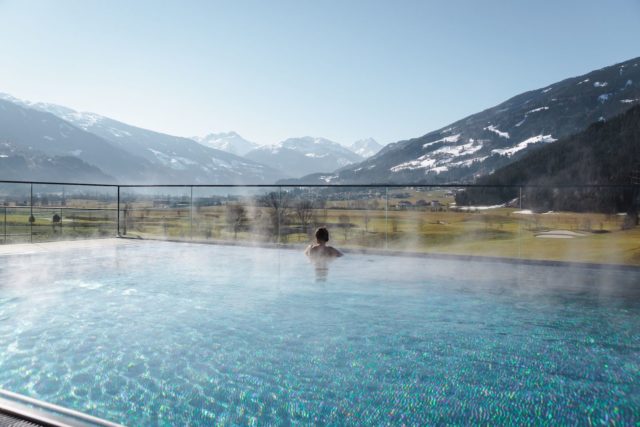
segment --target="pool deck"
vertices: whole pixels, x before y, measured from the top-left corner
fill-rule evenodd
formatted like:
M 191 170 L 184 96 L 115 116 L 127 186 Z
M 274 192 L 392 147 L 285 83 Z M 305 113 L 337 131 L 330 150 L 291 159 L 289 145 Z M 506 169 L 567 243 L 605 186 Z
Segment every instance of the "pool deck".
M 0 256 L 21 255 L 29 255 L 42 253 L 46 253 L 59 250 L 94 248 L 96 249 L 121 246 L 134 244 L 136 241 L 126 239 L 114 238 L 107 238 L 103 239 L 78 240 L 66 241 L 62 241 L 35 243 L 21 243 L 0 245 Z

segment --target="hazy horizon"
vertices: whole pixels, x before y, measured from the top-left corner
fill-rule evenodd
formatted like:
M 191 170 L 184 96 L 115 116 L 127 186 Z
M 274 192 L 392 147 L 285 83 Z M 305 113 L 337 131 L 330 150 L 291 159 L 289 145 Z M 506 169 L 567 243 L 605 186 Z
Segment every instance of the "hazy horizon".
M 371 137 L 383 144 L 419 136 L 508 99 L 513 95 L 638 56 L 637 41 L 640 37 L 640 3 L 633 0 L 615 0 L 602 6 L 575 1 L 520 4 L 505 1 L 428 3 L 412 1 L 399 4 L 374 1 L 326 2 L 321 5 L 288 1 L 265 3 L 250 1 L 229 3 L 217 2 L 128 2 L 88 3 L 72 0 L 56 2 L 0 0 L 0 52 L 6 63 L 0 69 L 0 91 L 34 102 L 47 102 L 107 116 L 142 128 L 187 137 L 234 131 L 252 142 L 269 145 L 297 135 L 323 137 L 346 145 Z

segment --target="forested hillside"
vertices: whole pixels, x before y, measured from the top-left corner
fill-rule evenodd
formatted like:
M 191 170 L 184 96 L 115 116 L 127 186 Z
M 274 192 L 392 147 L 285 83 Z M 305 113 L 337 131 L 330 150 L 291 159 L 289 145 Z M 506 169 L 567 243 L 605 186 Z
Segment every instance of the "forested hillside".
M 521 159 L 478 180 L 477 184 L 492 186 L 507 185 L 544 186 L 544 188 L 527 188 L 523 196 L 523 204 L 538 210 L 592 210 L 606 212 L 634 212 L 637 208 L 638 191 L 631 184 L 640 184 L 640 106 L 636 106 L 626 112 L 606 122 L 597 122 L 582 132 L 552 144 L 542 146 Z M 503 188 L 487 187 L 470 189 L 457 195 L 456 201 L 459 205 L 494 204 L 508 202 L 519 196 L 519 187 Z M 627 188 L 564 188 L 573 185 L 630 185 Z

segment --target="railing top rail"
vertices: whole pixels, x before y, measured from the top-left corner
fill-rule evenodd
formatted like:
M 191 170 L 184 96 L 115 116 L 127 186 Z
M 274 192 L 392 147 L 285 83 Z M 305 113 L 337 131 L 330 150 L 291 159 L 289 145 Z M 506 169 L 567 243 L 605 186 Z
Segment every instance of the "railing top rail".
M 630 183 L 595 184 L 589 184 L 571 183 L 547 185 L 539 184 L 485 184 L 451 183 L 446 184 L 436 183 L 414 183 L 392 184 L 379 183 L 365 184 L 252 184 L 115 184 L 93 183 L 57 182 L 39 181 L 0 180 L 0 184 L 23 184 L 73 186 L 102 187 L 119 188 L 302 188 L 306 187 L 311 188 L 394 188 L 421 187 L 448 188 L 559 188 L 629 188 L 640 187 L 640 184 Z
M 81 186 L 90 186 L 107 187 L 111 187 L 115 188 L 118 187 L 118 184 L 91 183 L 60 182 L 35 181 L 8 180 L 0 180 L 0 184 L 27 184 L 27 185 L 31 184 L 44 185 L 58 185 Z

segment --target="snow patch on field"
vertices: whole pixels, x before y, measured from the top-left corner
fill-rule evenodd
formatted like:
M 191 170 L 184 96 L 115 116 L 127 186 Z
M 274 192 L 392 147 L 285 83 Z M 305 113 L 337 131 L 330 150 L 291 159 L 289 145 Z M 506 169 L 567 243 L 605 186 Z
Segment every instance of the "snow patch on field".
M 148 148 L 149 151 L 153 153 L 156 158 L 162 165 L 167 166 L 175 170 L 185 170 L 188 166 L 197 164 L 197 162 L 183 157 L 177 156 L 173 157 L 166 154 L 157 150 L 151 149 L 153 148 Z
M 449 165 L 452 167 L 466 167 L 470 166 L 474 163 L 479 162 L 481 162 L 488 158 L 488 156 L 481 156 L 483 157 L 478 157 L 464 160 L 456 162 L 451 162 Z
M 522 125 L 527 119 L 529 114 L 530 114 L 546 110 L 550 109 L 549 108 L 548 106 L 544 106 L 542 107 L 537 108 L 527 111 L 525 114 L 523 119 L 519 122 L 514 125 L 517 127 L 518 127 Z
M 458 207 L 457 210 L 464 211 L 474 211 L 489 210 L 494 209 L 501 208 L 505 206 L 504 204 L 499 204 L 501 205 L 481 206 L 466 206 Z
M 438 143 L 457 143 L 460 138 L 461 134 L 456 134 L 451 136 L 445 137 L 435 141 L 423 144 L 423 148 L 426 148 L 432 145 L 434 145 Z
M 132 136 L 130 132 L 123 130 L 118 129 L 111 127 L 113 128 L 109 128 L 108 131 L 110 133 L 117 138 L 127 137 L 131 137 Z
M 600 103 L 604 103 L 608 101 L 611 95 L 610 93 L 606 93 L 599 96 L 598 95 L 598 100 Z
M 544 106 L 542 107 L 536 108 L 529 111 L 524 114 L 526 115 L 537 112 L 547 110 L 550 108 L 548 106 Z
M 470 138 L 468 143 L 460 145 L 454 145 L 444 146 L 427 154 L 421 156 L 414 160 L 399 164 L 390 168 L 391 172 L 397 172 L 405 170 L 425 169 L 425 173 L 429 172 L 440 173 L 448 170 L 453 167 L 467 166 L 478 160 L 478 158 L 470 159 L 463 159 L 457 162 L 452 162 L 459 158 L 471 155 L 480 150 L 483 146 L 480 142 Z M 456 135 L 456 142 L 460 136 Z
M 491 152 L 501 155 L 505 155 L 509 157 L 518 152 L 526 148 L 530 145 L 540 143 L 550 143 L 558 140 L 554 138 L 550 135 L 538 135 L 527 139 L 521 142 L 515 146 L 510 148 L 502 149 L 495 149 Z
M 327 183 L 331 183 L 333 180 L 338 178 L 338 176 L 336 175 L 332 175 L 328 176 L 320 176 L 319 179 L 320 179 Z
M 586 235 L 584 234 L 567 230 L 551 230 L 549 231 L 541 232 L 535 235 L 538 238 L 552 238 L 569 239 L 577 237 L 582 237 Z
M 626 99 L 620 100 L 621 103 L 628 104 L 640 101 L 640 98 L 635 98 L 637 99 Z
M 604 82 L 597 81 L 595 82 L 594 82 L 593 86 L 597 88 L 600 88 L 608 86 L 608 82 L 604 81 Z
M 390 168 L 391 172 L 398 172 L 404 170 L 412 170 L 424 168 L 425 169 L 435 166 L 436 160 L 430 157 L 429 158 L 429 154 L 427 154 L 416 158 L 418 159 L 399 164 Z
M 490 125 L 482 129 L 490 131 L 492 132 L 503 138 L 509 139 L 510 137 L 509 133 L 507 132 L 500 131 L 498 128 L 493 125 Z

